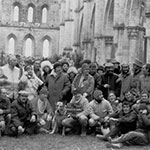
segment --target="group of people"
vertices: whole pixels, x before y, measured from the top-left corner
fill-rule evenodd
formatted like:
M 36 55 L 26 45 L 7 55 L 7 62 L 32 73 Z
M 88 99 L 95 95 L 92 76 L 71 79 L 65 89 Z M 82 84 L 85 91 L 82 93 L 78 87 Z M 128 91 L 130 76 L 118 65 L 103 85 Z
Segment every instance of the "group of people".
M 11 55 L 8 60 L 8 63 L 0 68 L 0 119 L 0 128 L 1 134 L 4 134 L 12 136 L 18 136 L 24 133 L 29 134 L 35 134 L 43 131 L 51 134 L 58 133 L 62 133 L 63 135 L 71 133 L 76 134 L 81 134 L 81 136 L 86 136 L 86 134 L 94 134 L 101 140 L 107 141 L 107 146 L 119 148 L 124 145 L 147 145 L 150 141 L 150 103 L 149 97 L 150 87 L 150 64 L 143 65 L 140 60 L 136 59 L 132 65 L 126 64 L 121 64 L 117 61 L 107 62 L 103 65 L 100 65 L 87 59 L 82 61 L 80 69 L 72 66 L 66 61 L 59 61 L 53 64 L 47 60 L 42 61 L 38 60 L 35 60 L 33 65 L 27 64 L 21 66 L 17 64 L 16 57 Z

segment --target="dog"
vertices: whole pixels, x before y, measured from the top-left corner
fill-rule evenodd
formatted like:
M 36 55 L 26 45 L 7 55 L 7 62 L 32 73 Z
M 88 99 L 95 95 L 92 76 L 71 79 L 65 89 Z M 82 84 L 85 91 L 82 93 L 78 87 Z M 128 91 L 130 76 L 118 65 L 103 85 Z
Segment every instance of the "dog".
M 62 131 L 62 135 L 65 135 L 65 133 L 64 129 L 61 128 L 63 128 L 62 125 L 62 119 L 63 121 L 66 117 L 66 112 L 65 107 L 63 103 L 64 102 L 57 102 L 56 106 L 56 110 L 54 116 L 52 120 L 52 131 L 49 133 L 52 134 L 57 133 Z

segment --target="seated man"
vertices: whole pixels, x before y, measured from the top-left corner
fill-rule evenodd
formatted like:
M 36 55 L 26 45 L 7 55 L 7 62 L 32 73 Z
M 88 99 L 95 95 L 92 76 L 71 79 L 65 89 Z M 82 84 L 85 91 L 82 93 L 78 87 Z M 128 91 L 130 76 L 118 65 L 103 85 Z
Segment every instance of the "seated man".
M 0 135 L 2 133 L 3 134 L 6 129 L 7 131 L 7 125 L 9 121 L 10 117 L 10 101 L 1 91 L 0 89 Z
M 134 131 L 136 129 L 137 117 L 136 112 L 132 110 L 130 103 L 131 102 L 124 101 L 126 102 L 123 102 L 122 106 L 122 110 L 118 112 L 116 112 L 113 114 L 111 116 L 109 120 L 110 121 L 112 126 L 111 125 L 111 129 L 109 133 L 105 135 L 97 135 L 98 138 L 103 140 L 107 140 L 108 137 L 113 137 L 113 138 L 118 135 L 120 134 L 124 134 L 129 132 L 130 131 Z
M 89 122 L 89 126 L 93 128 L 95 128 L 100 122 L 100 124 L 106 121 L 107 121 L 107 119 L 113 112 L 112 106 L 111 105 L 108 101 L 104 99 L 102 91 L 98 90 L 95 90 L 94 93 L 94 100 L 92 100 L 89 104 L 90 115 L 88 116 L 90 117 Z
M 37 133 L 39 131 L 39 127 L 37 121 L 37 116 L 36 112 L 33 107 L 31 103 L 28 99 L 28 93 L 25 91 L 19 91 L 17 100 L 16 100 L 12 103 L 11 112 L 11 121 L 9 126 L 9 130 L 8 134 L 13 136 L 17 136 L 21 134 L 26 133 L 32 135 L 30 134 Z
M 150 112 L 148 110 L 147 105 L 143 104 L 142 103 L 139 107 L 138 121 L 138 125 L 136 130 L 135 131 L 131 131 L 125 134 L 124 134 L 117 138 L 113 139 L 109 138 L 109 142 L 111 143 L 107 143 L 107 146 L 113 148 L 120 148 L 124 145 L 142 145 L 140 146 L 148 145 L 150 141 L 149 136 L 150 138 Z
M 62 124 L 64 127 L 73 128 L 78 124 L 81 125 L 82 129 L 81 130 L 81 136 L 86 136 L 86 128 L 88 119 L 87 115 L 88 117 L 88 110 L 87 112 L 88 104 L 88 100 L 80 94 L 80 91 L 76 90 L 74 90 L 73 93 L 73 97 L 70 103 L 70 104 L 74 109 L 74 110 L 73 114 L 70 114 L 70 116 L 62 121 Z M 80 113 L 79 110 L 79 109 L 81 109 Z M 77 110 L 76 112 L 74 111 Z

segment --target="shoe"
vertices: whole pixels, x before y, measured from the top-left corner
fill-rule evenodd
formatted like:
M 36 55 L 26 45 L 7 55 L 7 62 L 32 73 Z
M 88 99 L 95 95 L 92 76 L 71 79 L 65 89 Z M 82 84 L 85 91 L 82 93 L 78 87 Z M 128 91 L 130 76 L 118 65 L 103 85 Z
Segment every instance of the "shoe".
M 96 137 L 101 140 L 107 140 L 107 138 L 103 135 L 97 134 Z
M 122 147 L 122 144 L 120 143 L 106 143 L 106 147 L 109 148 L 111 148 L 118 149 Z

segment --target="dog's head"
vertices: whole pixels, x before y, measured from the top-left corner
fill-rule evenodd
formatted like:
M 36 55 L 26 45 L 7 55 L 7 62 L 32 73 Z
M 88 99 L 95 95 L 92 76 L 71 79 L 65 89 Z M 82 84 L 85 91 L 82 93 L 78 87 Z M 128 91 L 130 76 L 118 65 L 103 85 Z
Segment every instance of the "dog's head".
M 57 112 L 62 112 L 64 110 L 64 106 L 63 102 L 57 102 L 56 104 L 56 108 Z

